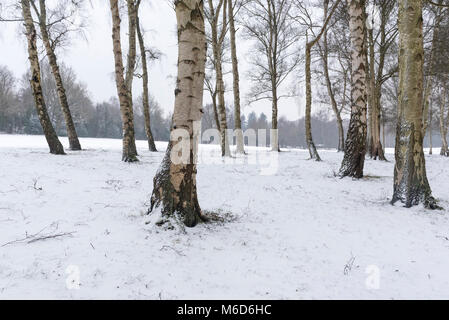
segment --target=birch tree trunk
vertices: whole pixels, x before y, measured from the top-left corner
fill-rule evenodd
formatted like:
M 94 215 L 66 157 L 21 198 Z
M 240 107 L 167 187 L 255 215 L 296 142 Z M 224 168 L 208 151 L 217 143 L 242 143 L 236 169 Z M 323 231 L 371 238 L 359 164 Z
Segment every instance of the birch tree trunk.
M 81 147 L 76 130 L 72 117 L 62 79 L 57 61 L 57 57 L 51 44 L 47 28 L 47 17 L 45 0 L 39 0 L 39 12 L 35 12 L 39 15 L 39 25 L 42 38 L 48 59 L 56 85 L 59 100 L 66 125 L 68 139 L 69 141 L 69 146 L 71 150 L 81 150 Z
M 272 127 L 270 135 L 270 142 L 272 151 L 279 152 L 280 152 L 279 140 L 278 133 L 278 102 L 279 100 L 277 91 L 277 87 L 276 85 L 272 87 L 273 102 L 272 100 Z
M 441 13 L 441 9 L 439 6 L 438 10 L 433 27 L 433 31 L 432 42 L 429 60 L 429 64 L 427 80 L 424 93 L 423 118 L 423 124 L 422 128 L 423 132 L 423 137 L 425 137 L 428 125 L 428 120 L 430 101 L 432 91 L 433 81 L 434 62 L 435 58 L 435 52 L 437 45 L 439 35 L 439 31 L 440 25 L 442 18 Z
M 322 161 L 318 153 L 315 145 L 313 141 L 311 125 L 311 110 L 312 104 L 311 81 L 311 46 L 309 42 L 307 42 L 306 47 L 305 63 L 306 93 L 305 121 L 306 141 L 310 155 L 310 159 L 313 159 L 317 161 Z
M 394 5 L 394 2 L 390 0 L 379 2 L 381 20 L 379 33 L 374 38 L 373 29 L 369 30 L 370 64 L 370 74 L 372 74 L 370 85 L 370 101 L 369 124 L 370 128 L 369 135 L 369 152 L 372 159 L 386 161 L 384 150 L 384 144 L 381 140 L 381 125 L 382 107 L 381 103 L 382 91 L 382 86 L 385 81 L 384 74 L 385 60 L 394 39 L 396 38 L 395 33 L 391 33 L 391 30 L 387 31 L 387 26 L 390 19 L 390 15 Z M 380 37 L 380 40 L 378 48 L 378 61 L 377 74 L 375 70 L 376 60 L 375 54 L 376 50 L 375 48 L 376 39 Z M 374 29 L 374 21 L 371 21 L 372 26 Z
M 217 92 L 215 88 L 215 92 L 212 95 L 212 103 L 214 114 L 214 118 L 216 126 L 216 127 L 221 133 L 220 121 L 217 104 Z
M 432 128 L 432 116 L 433 118 L 432 109 L 432 104 L 430 101 L 429 110 L 429 118 L 428 122 L 429 130 L 429 155 L 432 155 L 433 153 L 433 148 L 432 133 L 433 135 Z
M 328 95 L 330 99 L 332 109 L 336 117 L 338 130 L 339 134 L 337 151 L 340 152 L 344 151 L 344 133 L 343 122 L 341 116 L 341 112 L 338 107 L 335 97 L 334 91 L 331 82 L 329 72 L 329 67 L 328 58 L 329 54 L 327 34 L 327 27 L 323 34 L 323 50 L 322 54 L 323 64 L 323 71 L 325 79 Z M 324 17 L 327 17 L 328 11 L 329 0 L 323 0 L 324 13 Z
M 216 66 L 217 74 L 217 81 L 218 103 L 218 110 L 220 125 L 221 140 L 222 156 L 229 156 L 231 155 L 230 151 L 230 147 L 228 138 L 227 133 L 228 128 L 227 123 L 226 110 L 224 94 L 225 91 L 224 84 L 222 65 L 222 61 L 218 61 Z
M 269 72 L 271 79 L 272 103 L 272 127 L 271 129 L 273 134 L 270 135 L 270 140 L 272 151 L 280 152 L 278 137 L 278 94 L 277 90 L 278 88 L 277 67 L 278 59 L 277 61 L 278 43 L 278 30 L 277 21 L 276 6 L 274 2 L 275 1 L 267 0 L 267 9 L 269 25 L 269 38 L 267 54 Z
M 375 45 L 373 29 L 368 30 L 369 58 L 369 113 L 368 111 L 369 116 L 368 120 L 369 126 L 368 135 L 369 147 L 369 153 L 372 159 L 377 160 L 378 157 L 381 160 L 385 160 L 383 149 L 380 140 L 380 93 L 381 89 L 378 82 L 376 81 L 375 60 Z M 377 75 L 378 79 L 380 76 L 381 69 L 379 68 Z
M 311 86 L 311 49 L 313 45 L 317 41 L 313 42 L 308 42 L 308 40 L 306 44 L 305 61 L 305 67 L 306 89 L 306 98 L 305 117 L 305 121 L 306 141 L 311 159 L 318 161 L 322 161 L 318 153 L 312 137 L 311 120 L 312 97 Z
M 441 139 L 442 139 L 442 145 L 440 153 L 440 155 L 444 156 L 449 157 L 449 151 L 447 139 L 448 128 L 449 116 L 449 111 L 448 109 L 448 114 L 446 120 L 445 118 L 446 96 L 447 92 L 445 87 L 443 92 L 442 102 L 440 105 L 439 123 Z
M 136 37 L 136 33 L 137 25 L 136 21 L 137 17 L 137 9 L 135 0 L 127 0 L 128 18 L 128 46 L 129 48 L 127 58 L 127 63 L 125 79 L 126 86 L 127 86 L 129 102 L 130 128 L 130 144 L 131 152 L 138 155 L 135 141 L 135 137 L 133 105 L 133 94 L 132 92 L 134 75 L 136 63 L 136 54 L 137 50 Z
M 41 83 L 41 73 L 40 69 L 37 45 L 37 36 L 31 12 L 30 1 L 28 0 L 21 0 L 22 11 L 26 33 L 31 75 L 30 83 L 34 98 L 37 112 L 44 134 L 50 149 L 50 153 L 60 155 L 65 153 L 62 145 L 59 140 L 49 117 L 44 98 Z
M 218 111 L 220 126 L 219 128 L 221 137 L 221 144 L 222 156 L 231 156 L 230 147 L 227 134 L 227 122 L 225 100 L 224 93 L 225 95 L 225 88 L 223 74 L 223 68 L 222 64 L 223 54 L 222 50 L 224 38 L 225 38 L 227 22 L 227 9 L 226 0 L 220 0 L 220 1 L 216 9 L 214 6 L 212 0 L 208 0 L 209 8 L 211 19 L 212 47 L 213 50 L 214 64 L 216 76 L 216 80 L 218 104 Z M 221 9 L 223 12 L 223 27 L 218 35 L 218 21 Z
M 240 84 L 239 75 L 238 62 L 236 44 L 236 38 L 235 19 L 234 14 L 233 7 L 235 0 L 227 0 L 228 5 L 230 37 L 231 55 L 232 62 L 233 82 L 234 106 L 234 121 L 236 133 L 236 152 L 240 154 L 244 154 L 244 142 L 241 122 L 240 93 L 239 82 Z
M 146 53 L 144 40 L 142 32 L 141 33 L 140 22 L 138 12 L 140 5 L 140 0 L 138 0 L 138 4 L 136 6 L 136 28 L 139 44 L 141 58 L 142 68 L 143 98 L 143 108 L 145 123 L 145 129 L 147 137 L 149 150 L 152 152 L 157 152 L 151 128 L 150 117 L 149 93 L 148 84 L 148 73 Z
M 383 110 L 381 114 L 382 130 L 382 144 L 386 149 L 386 140 L 385 123 L 386 122 L 385 119 L 384 112 Z
M 367 115 L 366 68 L 365 64 L 366 58 L 366 45 L 365 4 L 365 0 L 348 0 L 350 20 L 350 33 L 352 50 L 351 53 L 352 77 L 351 104 L 351 115 L 347 138 L 345 144 L 345 152 L 344 157 L 339 174 L 342 177 L 348 176 L 356 178 L 362 178 L 366 151 L 367 121 Z
M 373 131 L 373 113 L 374 105 L 373 101 L 374 97 L 374 87 L 375 75 L 374 71 L 375 57 L 374 49 L 373 30 L 368 28 L 366 37 L 367 45 L 366 55 L 365 59 L 366 63 L 366 74 L 367 108 L 367 150 L 371 158 L 372 157 L 373 143 Z
M 381 141 L 380 130 L 381 132 L 381 86 L 376 83 L 374 89 L 372 122 L 372 134 L 371 155 L 374 160 L 381 160 L 386 161 L 386 159 L 384 151 L 384 147 Z
M 163 216 L 168 218 L 174 216 L 180 217 L 187 227 L 192 227 L 201 221 L 205 220 L 200 208 L 197 196 L 196 178 L 197 170 L 196 162 L 199 136 L 201 134 L 200 125 L 203 112 L 203 93 L 206 57 L 206 40 L 205 33 L 203 0 L 175 0 L 175 7 L 177 19 L 178 39 L 178 66 L 177 87 L 175 91 L 175 103 L 173 119 L 173 126 L 171 130 L 171 138 L 163 161 L 155 177 L 150 210 L 160 208 Z
M 339 4 L 341 0 L 337 0 L 334 5 L 329 15 L 327 13 L 327 9 L 328 1 L 324 1 L 324 14 L 325 20 L 321 29 L 318 35 L 314 39 L 309 42 L 308 40 L 306 41 L 305 64 L 306 86 L 306 107 L 305 109 L 306 113 L 305 118 L 306 140 L 309 150 L 310 158 L 318 161 L 322 161 L 318 153 L 312 137 L 311 122 L 312 97 L 311 84 L 311 51 L 314 45 L 319 42 L 321 38 L 325 33 L 329 22 L 335 10 Z
M 121 46 L 120 25 L 121 21 L 119 13 L 118 0 L 110 0 L 110 5 L 112 17 L 112 30 L 113 48 L 115 64 L 115 78 L 117 91 L 119 99 L 122 119 L 123 131 L 123 140 L 122 161 L 127 162 L 133 162 L 138 161 L 137 157 L 137 153 L 135 145 L 134 131 L 133 118 L 132 105 L 130 105 L 130 98 L 128 94 L 128 87 L 124 77 L 124 72 L 122 52 Z M 129 33 L 133 33 L 131 29 Z
M 435 199 L 431 196 L 431 189 L 427 179 L 423 146 L 423 110 L 422 106 L 423 98 L 423 57 L 424 59 L 422 4 L 422 0 L 407 0 L 399 2 L 399 49 L 401 53 L 399 57 L 399 85 L 398 116 L 396 137 L 394 181 L 394 191 L 392 200 L 393 204 L 399 201 L 409 207 L 423 203 L 427 208 L 438 209 Z

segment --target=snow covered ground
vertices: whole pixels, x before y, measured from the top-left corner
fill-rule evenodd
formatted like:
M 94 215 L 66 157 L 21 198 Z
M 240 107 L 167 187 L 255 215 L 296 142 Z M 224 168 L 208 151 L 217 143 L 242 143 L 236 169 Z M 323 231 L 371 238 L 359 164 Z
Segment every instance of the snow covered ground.
M 164 154 L 146 152 L 145 142 L 138 141 L 141 163 L 127 164 L 120 161 L 121 141 L 105 139 L 81 139 L 85 152 L 70 152 L 65 156 L 50 155 L 43 137 L 0 135 L 0 298 L 117 299 L 185 299 L 244 299 L 352 299 L 449 298 L 449 224 L 447 211 L 428 211 L 420 207 L 409 209 L 388 204 L 392 194 L 393 162 L 379 162 L 367 160 L 365 170 L 367 177 L 359 181 L 335 178 L 343 155 L 332 151 L 321 151 L 323 163 L 308 161 L 308 153 L 302 150 L 288 150 L 275 159 L 264 149 L 259 154 L 272 161 L 278 161 L 279 167 L 275 174 L 261 175 L 261 165 L 223 162 L 211 146 L 201 146 L 203 163 L 198 168 L 199 199 L 203 210 L 216 211 L 228 216 L 229 221 L 223 224 L 200 225 L 193 229 L 165 231 L 147 222 L 152 220 L 146 213 L 152 188 L 152 179 Z M 436 155 L 426 157 L 429 178 L 434 194 L 445 209 L 449 208 L 449 160 Z M 157 143 L 158 149 L 164 151 L 164 143 Z

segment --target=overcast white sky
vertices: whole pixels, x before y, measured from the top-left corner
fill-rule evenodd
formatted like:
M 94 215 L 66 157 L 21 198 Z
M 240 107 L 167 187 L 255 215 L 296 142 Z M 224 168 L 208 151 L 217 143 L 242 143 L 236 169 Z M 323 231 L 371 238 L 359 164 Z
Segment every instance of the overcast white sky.
M 74 69 L 79 79 L 87 85 L 90 95 L 94 102 L 101 102 L 108 99 L 112 96 L 116 96 L 116 90 L 113 78 L 114 63 L 112 51 L 111 28 L 111 19 L 108 1 L 94 1 L 88 6 L 87 19 L 86 39 L 75 39 L 70 46 L 59 54 L 59 59 Z M 146 34 L 146 45 L 155 47 L 163 53 L 162 59 L 150 65 L 150 90 L 167 113 L 173 110 L 174 100 L 174 80 L 176 76 L 177 47 L 176 30 L 176 18 L 175 13 L 167 0 L 153 0 L 149 3 L 143 2 L 140 12 L 140 19 Z M 0 64 L 8 66 L 18 78 L 27 71 L 28 65 L 25 39 L 21 33 L 21 26 L 17 23 L 0 23 Z M 245 73 L 250 66 L 245 58 L 248 53 L 249 43 L 239 37 L 239 60 L 241 75 L 241 85 L 243 98 L 251 85 L 246 79 Z M 292 120 L 299 118 L 303 111 L 298 105 L 303 103 L 303 97 L 281 100 L 279 107 L 279 116 L 285 115 Z M 266 101 L 247 107 L 245 101 L 242 101 L 243 112 L 247 114 L 252 111 L 263 112 L 271 119 L 271 101 Z M 135 78 L 135 97 L 141 93 L 140 79 Z M 123 32 L 122 44 L 124 51 L 124 57 L 126 57 L 126 36 Z M 232 89 L 232 76 L 228 74 L 227 87 Z M 228 92 L 227 99 L 229 104 L 233 104 L 232 93 Z M 126 32 L 127 22 L 122 21 L 122 31 Z M 209 101 L 207 93 L 205 91 L 205 102 Z

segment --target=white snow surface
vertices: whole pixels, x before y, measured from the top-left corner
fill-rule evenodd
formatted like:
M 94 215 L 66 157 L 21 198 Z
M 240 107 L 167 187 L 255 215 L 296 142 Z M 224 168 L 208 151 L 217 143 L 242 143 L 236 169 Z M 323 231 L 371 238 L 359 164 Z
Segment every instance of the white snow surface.
M 394 163 L 392 151 L 387 155 L 390 162 L 367 160 L 365 166 L 366 177 L 360 180 L 340 179 L 333 175 L 339 168 L 343 155 L 334 151 L 320 151 L 324 162 L 309 161 L 306 150 L 286 150 L 278 156 L 279 169 L 275 175 L 260 175 L 260 167 L 253 164 L 225 163 L 218 154 L 218 146 L 201 146 L 200 151 L 205 162 L 198 165 L 198 192 L 201 209 L 221 213 L 231 213 L 235 220 L 221 224 L 203 224 L 191 229 L 165 230 L 150 223 L 152 216 L 146 215 L 152 188 L 152 180 L 164 154 L 166 143 L 157 143 L 158 153 L 147 152 L 145 141 L 137 141 L 141 162 L 133 165 L 121 162 L 121 141 L 106 139 L 81 139 L 84 151 L 58 156 L 50 155 L 43 136 L 0 135 L 0 299 L 353 299 L 449 299 L 449 224 L 447 211 L 429 211 L 420 206 L 408 209 L 398 205 L 390 205 Z M 428 177 L 435 197 L 445 209 L 449 208 L 449 160 L 436 153 L 432 156 L 426 155 Z M 79 271 L 79 290 L 70 286 L 74 270 Z M 260 154 L 270 154 L 266 149 L 259 149 Z M 67 139 L 62 138 L 63 146 L 68 147 Z M 251 148 L 250 155 L 257 151 Z

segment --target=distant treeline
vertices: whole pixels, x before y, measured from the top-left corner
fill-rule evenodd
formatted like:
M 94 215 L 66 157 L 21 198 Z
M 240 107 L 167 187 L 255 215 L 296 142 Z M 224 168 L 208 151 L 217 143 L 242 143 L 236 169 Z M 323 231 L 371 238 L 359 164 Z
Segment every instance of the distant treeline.
M 316 115 L 312 116 L 312 132 L 318 146 L 322 148 L 336 148 L 338 145 L 338 132 L 336 120 L 329 120 L 329 118 L 324 112 Z M 279 143 L 281 148 L 294 147 L 306 147 L 304 119 L 302 118 L 294 121 L 288 120 L 285 116 L 281 116 L 278 121 L 279 135 Z M 243 130 L 252 129 L 256 131 L 262 129 L 266 129 L 266 144 L 270 145 L 270 135 L 271 123 L 268 117 L 263 113 L 258 114 L 253 111 L 246 118 L 244 115 L 241 117 Z M 212 128 L 216 128 L 213 109 L 212 105 L 206 105 L 202 121 L 202 131 Z M 228 128 L 234 130 L 234 115 L 233 108 L 230 107 L 226 109 Z
M 82 137 L 115 138 L 122 138 L 122 122 L 117 98 L 112 98 L 108 101 L 95 104 L 89 96 L 86 86 L 78 81 L 75 74 L 71 68 L 62 65 L 61 71 L 72 115 L 74 120 L 78 135 Z M 21 79 L 15 79 L 12 72 L 5 67 L 0 66 L 0 132 L 15 134 L 43 134 L 42 128 L 39 122 L 32 93 L 29 83 L 29 74 L 23 75 Z M 48 64 L 43 64 L 42 73 L 42 83 L 45 99 L 50 117 L 57 133 L 62 136 L 66 135 L 65 123 L 59 102 L 55 83 Z M 155 99 L 151 97 L 150 102 L 152 132 L 156 140 L 168 140 L 170 123 L 169 117 L 165 117 L 162 109 Z M 139 97 L 135 103 L 135 130 L 137 139 L 146 139 L 141 99 Z
M 79 136 L 84 137 L 111 138 L 122 138 L 121 119 L 118 100 L 114 98 L 104 102 L 95 104 L 89 96 L 86 86 L 78 81 L 74 72 L 71 68 L 63 65 L 61 71 L 66 89 L 69 103 L 77 131 Z M 21 79 L 16 79 L 11 71 L 4 67 L 0 67 L 0 132 L 15 134 L 43 134 L 36 111 L 33 96 L 28 82 L 29 74 L 24 74 Z M 59 103 L 55 83 L 48 64 L 44 64 L 42 70 L 42 84 L 49 114 L 58 135 L 65 136 L 66 132 L 64 119 Z M 282 116 L 279 120 L 280 147 L 305 147 L 304 134 L 303 120 L 290 121 Z M 330 148 L 336 147 L 338 134 L 335 121 L 330 121 L 324 116 L 314 116 L 313 121 L 313 133 L 318 145 Z M 155 141 L 168 141 L 171 115 L 165 116 L 163 110 L 152 96 L 150 100 L 151 125 Z M 246 117 L 242 116 L 242 129 L 267 129 L 267 142 L 268 144 L 271 124 L 264 112 L 259 115 L 253 112 Z M 141 100 L 139 97 L 134 105 L 135 129 L 137 139 L 146 140 Z M 213 109 L 211 105 L 206 105 L 202 125 L 203 132 L 207 129 L 215 127 Z M 234 129 L 233 108 L 228 108 L 227 113 L 229 129 Z
M 84 137 L 111 138 L 122 138 L 121 119 L 118 100 L 114 98 L 101 103 L 94 103 L 90 97 L 86 86 L 78 81 L 74 72 L 70 67 L 62 66 L 61 70 L 64 79 L 71 110 L 79 136 Z M 0 132 L 15 134 L 42 134 L 42 129 L 38 119 L 28 79 L 28 74 L 23 75 L 21 79 L 16 79 L 11 71 L 0 65 Z M 48 65 L 44 64 L 42 71 L 42 77 L 43 89 L 49 113 L 57 133 L 62 136 L 66 135 L 65 124 L 59 103 L 55 84 Z M 338 143 L 338 134 L 336 120 L 329 120 L 327 113 L 323 112 L 312 116 L 312 133 L 317 145 L 322 148 L 336 148 Z M 291 121 L 281 116 L 278 122 L 280 147 L 306 147 L 304 120 L 300 119 Z M 169 137 L 169 131 L 171 120 L 171 115 L 166 116 L 157 101 L 152 96 L 150 100 L 151 124 L 154 137 L 156 141 L 167 141 Z M 258 114 L 252 112 L 246 117 L 242 116 L 242 129 L 267 129 L 267 144 L 272 123 L 264 113 Z M 136 138 L 140 140 L 146 140 L 141 99 L 137 98 L 134 111 Z M 212 105 L 206 105 L 202 123 L 202 131 L 216 127 Z M 393 125 L 388 125 L 386 138 L 387 146 L 394 146 Z M 228 126 L 230 130 L 234 128 L 234 115 L 232 105 L 227 110 Z M 434 145 L 439 146 L 439 139 L 436 135 Z

